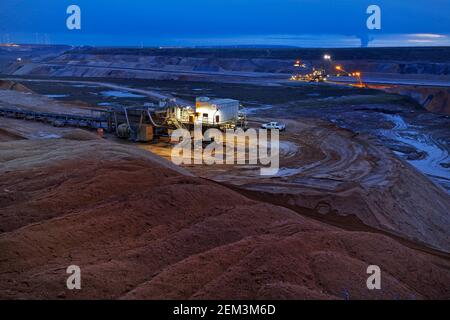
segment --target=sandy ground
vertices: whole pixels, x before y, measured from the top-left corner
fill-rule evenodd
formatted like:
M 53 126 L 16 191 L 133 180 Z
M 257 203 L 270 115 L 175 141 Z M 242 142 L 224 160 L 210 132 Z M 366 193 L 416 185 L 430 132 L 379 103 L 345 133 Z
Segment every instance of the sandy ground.
M 1 127 L 2 133 L 0 133 L 0 140 L 2 136 L 5 141 L 9 140 L 10 135 L 14 136 L 18 139 L 53 139 L 60 138 L 74 131 L 74 128 L 60 128 L 54 127 L 50 125 L 44 125 L 38 122 L 28 121 L 24 122 L 25 120 L 14 119 L 10 118 L 1 118 Z M 91 137 L 91 134 L 84 131 L 80 130 L 78 131 Z
M 38 82 L 43 83 L 41 82 L 60 83 L 69 83 L 80 85 L 93 85 L 107 88 L 111 89 L 120 90 L 137 94 L 140 94 L 153 99 L 157 101 L 162 100 L 168 98 L 173 98 L 172 96 L 166 95 L 156 91 L 152 90 L 148 90 L 128 87 L 129 86 L 120 85 L 109 83 L 93 81 L 67 80 L 56 80 L 46 79 L 48 80 L 40 79 L 27 79 L 26 82 Z M 181 99 L 177 99 L 178 103 L 188 104 L 192 103 L 185 101 Z M 20 81 L 24 79 L 19 78 L 8 78 L 8 80 L 13 81 Z M 2 98 L 0 95 L 0 99 Z
M 27 93 L 10 90 L 0 90 L 0 107 L 5 108 L 15 108 L 34 111 L 49 112 L 54 113 L 67 114 L 86 115 L 93 116 L 93 111 L 70 104 L 60 102 L 42 95 L 31 93 Z
M 426 175 L 437 184 L 442 186 L 450 195 L 450 181 L 449 158 L 450 146 L 449 142 L 450 132 L 450 118 L 423 110 L 416 104 L 409 101 L 395 99 L 402 96 L 368 96 L 346 95 L 341 97 L 322 98 L 316 97 L 307 101 L 294 101 L 287 103 L 254 108 L 250 110 L 253 117 L 257 116 L 272 119 L 281 119 L 288 118 L 293 120 L 302 119 L 309 121 L 315 121 L 309 119 L 322 119 L 363 136 L 369 135 L 375 137 L 398 156 Z
M 355 133 L 318 120 L 287 120 L 289 135 L 283 134 L 281 144 L 281 169 L 277 177 L 261 178 L 258 166 L 194 166 L 178 167 L 168 160 L 171 150 L 164 144 L 135 146 L 109 137 L 105 140 L 90 132 L 68 128 L 56 128 L 40 123 L 0 118 L 0 298 L 28 298 L 199 299 L 409 299 L 450 298 L 450 246 L 448 234 L 450 202 L 448 194 L 371 137 Z M 25 108 L 64 110 L 72 107 L 38 95 L 0 91 L 0 103 L 19 103 Z M 72 264 L 80 265 L 83 276 L 83 289 L 77 293 L 66 290 L 66 267 Z M 378 264 L 383 272 L 383 290 L 371 291 L 366 288 L 367 265 Z
M 396 157 L 375 139 L 365 134 L 356 134 L 323 121 L 310 119 L 306 120 L 284 120 L 288 126 L 288 133 L 282 135 L 280 169 L 276 177 L 262 178 L 258 166 L 194 166 L 187 168 L 196 175 L 222 183 L 235 186 L 247 191 L 263 193 L 274 202 L 295 209 L 312 209 L 317 217 L 339 222 L 341 216 L 351 220 L 361 230 L 367 226 L 446 252 L 450 252 L 450 242 L 448 236 L 448 226 L 450 226 L 450 199 L 448 194 L 411 167 Z M 34 93 L 23 93 L 11 90 L 0 90 L 0 105 L 9 105 L 30 110 L 76 112 L 85 113 L 89 111 L 59 102 Z M 73 130 L 65 128 L 59 129 L 33 122 L 9 119 L 3 119 L 2 129 L 6 133 L 29 139 L 61 138 Z M 165 145 L 143 145 L 142 148 L 170 159 L 170 149 Z M 388 133 L 398 132 L 393 129 L 384 131 Z M 259 123 L 268 121 L 270 119 L 259 119 Z M 440 163 L 446 159 L 441 159 L 436 167 L 441 168 Z M 442 157 L 448 158 L 448 153 Z
M 390 151 L 370 136 L 358 135 L 325 122 L 310 119 L 303 121 L 286 120 L 288 133 L 281 135 L 280 150 L 280 170 L 275 177 L 262 177 L 258 165 L 191 165 L 185 167 L 196 175 L 249 191 L 258 198 L 262 195 L 266 199 L 294 210 L 309 209 L 314 217 L 339 225 L 351 222 L 356 229 L 363 230 L 368 227 L 387 232 L 426 246 L 450 252 L 448 229 L 450 225 L 450 197 L 441 187 L 437 186 L 414 168 L 399 159 Z M 171 159 L 170 145 L 140 145 L 145 149 Z
M 351 231 L 308 218 L 302 210 L 295 211 L 268 203 L 250 199 L 222 185 L 196 177 L 160 157 L 134 147 L 101 140 L 94 136 L 76 130 L 60 139 L 14 140 L 0 142 L 0 174 L 0 298 L 31 298 L 74 299 L 85 298 L 133 299 L 411 299 L 450 298 L 450 258 L 411 249 L 390 237 L 372 232 Z M 66 267 L 73 264 L 80 265 L 82 272 L 82 291 L 66 290 Z M 382 290 L 367 290 L 367 265 L 378 264 L 382 271 Z

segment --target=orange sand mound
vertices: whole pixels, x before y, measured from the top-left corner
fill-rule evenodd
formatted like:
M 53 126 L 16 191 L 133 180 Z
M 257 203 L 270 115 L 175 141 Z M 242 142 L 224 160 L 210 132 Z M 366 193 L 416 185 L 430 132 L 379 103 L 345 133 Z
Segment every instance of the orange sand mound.
M 249 199 L 221 185 L 192 176 L 160 158 L 131 148 L 101 141 L 73 141 L 59 139 L 54 141 L 19 141 L 0 143 L 0 290 L 0 298 L 122 298 L 167 299 L 171 298 L 278 299 L 361 299 L 396 298 L 407 299 L 450 298 L 450 259 L 413 250 L 386 236 L 367 232 L 354 232 L 324 224 L 285 208 Z M 66 290 L 66 267 L 73 264 L 80 265 L 82 272 L 82 289 L 77 291 Z M 369 291 L 366 286 L 366 267 L 373 264 L 380 265 L 382 272 L 382 290 Z M 12 148 L 21 152 L 6 153 Z

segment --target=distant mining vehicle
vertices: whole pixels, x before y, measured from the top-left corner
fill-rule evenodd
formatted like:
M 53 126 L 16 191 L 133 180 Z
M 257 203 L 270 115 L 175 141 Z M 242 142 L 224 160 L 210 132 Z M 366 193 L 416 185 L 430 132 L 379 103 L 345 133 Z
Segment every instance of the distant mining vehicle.
M 13 108 L 0 108 L 0 116 L 5 117 L 35 121 L 47 122 L 56 127 L 73 126 L 89 129 L 102 129 L 108 132 L 114 132 L 117 137 L 138 142 L 151 142 L 161 138 L 169 138 L 171 133 L 177 129 L 193 130 L 195 126 L 201 126 L 203 131 L 213 127 L 222 130 L 239 128 L 247 129 L 248 125 L 245 114 L 239 111 L 239 101 L 231 99 L 212 99 L 205 97 L 198 97 L 194 106 L 180 105 L 173 99 L 162 100 L 157 104 L 148 103 L 144 106 L 128 107 L 114 106 L 108 109 L 91 109 L 91 115 L 50 113 L 30 111 Z
M 299 74 L 293 75 L 290 79 L 294 81 L 317 82 L 322 82 L 326 81 L 328 76 L 327 75 L 326 71 L 323 69 L 315 69 L 314 67 L 312 72 L 307 74 Z
M 313 73 L 309 75 L 308 74 L 309 78 L 308 80 L 311 82 L 323 82 L 327 80 L 327 75 L 324 69 L 314 69 Z

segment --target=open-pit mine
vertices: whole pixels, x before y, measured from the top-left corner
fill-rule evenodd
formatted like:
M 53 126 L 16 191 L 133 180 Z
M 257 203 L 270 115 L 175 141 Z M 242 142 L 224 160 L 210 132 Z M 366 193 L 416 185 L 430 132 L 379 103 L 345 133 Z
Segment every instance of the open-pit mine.
M 364 299 L 450 299 L 450 48 L 331 49 L 144 49 L 17 45 L 0 49 L 0 299 Z M 173 162 L 174 132 L 193 132 L 199 122 L 204 130 L 256 130 L 271 123 L 285 130 L 279 132 L 279 167 L 273 175 L 260 175 L 264 164 L 249 158 L 245 164 L 181 162 L 177 165 Z M 67 266 L 81 266 L 83 290 L 66 290 Z M 382 273 L 382 289 L 370 291 L 366 284 L 368 266 L 378 265 Z M 315 70 L 299 77 L 300 68 Z M 348 71 L 348 75 L 336 72 L 335 65 Z M 215 143 L 225 146 L 227 142 L 214 139 Z M 242 149 L 249 148 L 244 139 Z

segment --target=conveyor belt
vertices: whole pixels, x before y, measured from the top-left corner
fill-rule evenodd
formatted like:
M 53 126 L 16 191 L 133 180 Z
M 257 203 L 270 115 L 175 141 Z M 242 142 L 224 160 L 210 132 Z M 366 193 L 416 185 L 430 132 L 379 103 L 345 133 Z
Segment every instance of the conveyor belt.
M 64 114 L 56 113 L 40 112 L 20 109 L 8 108 L 0 108 L 0 116 L 11 118 L 31 120 L 32 121 L 38 121 L 51 123 L 55 125 L 68 126 L 84 127 L 96 129 L 101 128 L 108 130 L 112 129 L 108 125 L 109 122 L 107 117 L 97 117 L 84 115 Z

